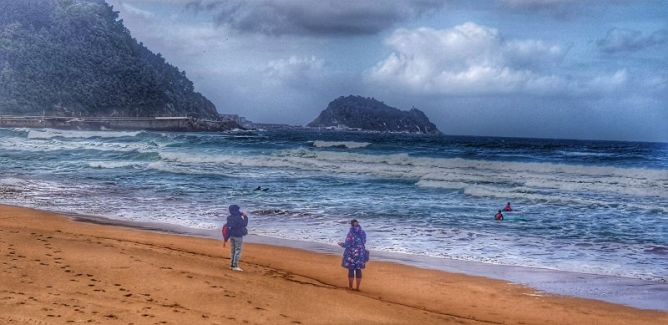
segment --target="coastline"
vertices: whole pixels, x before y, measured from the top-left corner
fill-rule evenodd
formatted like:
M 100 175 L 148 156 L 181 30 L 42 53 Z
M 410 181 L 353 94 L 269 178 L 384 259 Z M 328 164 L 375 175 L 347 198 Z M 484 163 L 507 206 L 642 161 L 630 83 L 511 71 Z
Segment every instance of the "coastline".
M 84 117 L 50 116 L 26 116 L 0 115 L 0 127 L 5 128 L 33 128 L 40 129 L 45 128 L 65 130 L 112 131 L 159 131 L 182 132 L 218 132 L 229 131 L 235 129 L 245 129 L 235 121 L 219 119 L 217 120 L 205 119 L 200 119 L 188 116 L 157 116 L 135 117 L 108 117 L 88 116 Z
M 374 260 L 400 264 L 419 268 L 473 276 L 479 276 L 496 280 L 508 281 L 512 284 L 526 286 L 542 294 L 590 299 L 642 309 L 668 312 L 668 283 L 616 276 L 574 272 L 534 267 L 494 264 L 392 252 L 371 251 Z M 98 216 L 82 215 L 69 215 L 75 221 L 102 225 L 119 226 L 143 230 L 163 232 L 172 234 L 214 239 L 220 239 L 219 230 L 204 230 L 157 222 L 125 221 Z M 244 240 L 249 243 L 260 244 L 290 248 L 338 256 L 341 250 L 338 246 L 312 242 L 286 239 L 250 234 Z
M 328 324 L 345 322 L 406 324 L 411 323 L 559 323 L 658 324 L 668 321 L 668 313 L 644 310 L 592 300 L 543 294 L 523 286 L 482 277 L 424 269 L 374 259 L 367 270 L 361 293 L 345 290 L 345 275 L 339 264 L 339 256 L 291 248 L 252 243 L 245 247 L 241 265 L 247 272 L 235 273 L 226 269 L 228 249 L 221 249 L 219 240 L 157 232 L 119 226 L 77 222 L 77 218 L 31 209 L 0 205 L 0 246 L 7 257 L 3 262 L 1 276 L 6 284 L 0 291 L 0 319 L 11 322 L 26 323 L 39 320 L 59 323 L 126 321 L 138 323 L 183 323 L 187 321 L 201 323 L 249 323 L 306 324 L 315 323 Z

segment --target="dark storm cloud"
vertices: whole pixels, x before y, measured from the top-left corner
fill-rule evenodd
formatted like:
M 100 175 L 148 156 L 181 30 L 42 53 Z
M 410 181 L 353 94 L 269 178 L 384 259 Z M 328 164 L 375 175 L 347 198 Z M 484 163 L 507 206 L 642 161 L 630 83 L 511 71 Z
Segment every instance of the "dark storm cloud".
M 656 46 L 662 45 L 668 43 L 668 29 L 661 29 L 648 34 L 635 30 L 614 28 L 609 30 L 605 38 L 600 39 L 596 41 L 596 45 L 601 52 L 609 53 L 628 52 L 633 52 Z
M 658 3 L 659 0 L 608 0 L 604 1 L 594 0 L 498 0 L 502 9 L 531 14 L 539 14 L 551 16 L 555 18 L 566 19 L 571 19 L 580 16 L 585 16 L 590 14 L 594 11 L 605 11 L 609 6 L 628 5 L 642 3 Z
M 370 0 L 365 1 L 353 0 L 332 0 L 310 1 L 295 0 L 277 1 L 262 0 L 252 1 L 231 0 L 227 1 L 215 0 L 198 0 L 188 3 L 187 8 L 198 11 L 204 11 L 213 13 L 215 20 L 218 24 L 241 32 L 258 33 L 273 35 L 297 34 L 304 35 L 364 35 L 375 34 L 391 27 L 400 22 L 418 17 L 428 12 L 441 8 L 447 2 L 442 0 L 400 0 L 392 1 Z

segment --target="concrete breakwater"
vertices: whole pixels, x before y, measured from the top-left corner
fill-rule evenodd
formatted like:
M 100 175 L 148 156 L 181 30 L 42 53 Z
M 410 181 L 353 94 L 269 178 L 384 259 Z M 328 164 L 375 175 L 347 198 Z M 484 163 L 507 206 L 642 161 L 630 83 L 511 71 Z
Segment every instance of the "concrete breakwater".
M 226 131 L 234 129 L 243 129 L 236 121 L 230 120 L 213 120 L 199 119 L 192 117 L 65 117 L 43 116 L 4 116 L 0 115 L 0 127 L 11 128 L 43 128 L 66 129 L 93 130 L 144 130 L 167 131 Z

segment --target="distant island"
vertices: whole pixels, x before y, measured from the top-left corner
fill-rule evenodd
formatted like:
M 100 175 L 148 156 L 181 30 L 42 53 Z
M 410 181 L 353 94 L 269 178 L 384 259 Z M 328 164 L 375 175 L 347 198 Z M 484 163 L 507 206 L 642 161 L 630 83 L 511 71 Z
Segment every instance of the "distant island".
M 0 11 L 0 115 L 66 117 L 76 117 L 82 119 L 121 118 L 181 117 L 191 119 L 221 120 L 216 108 L 206 97 L 194 91 L 193 84 L 182 71 L 170 64 L 159 54 L 155 54 L 131 36 L 117 12 L 103 0 L 41 0 L 37 1 L 3 1 L 3 7 Z M 158 126 L 164 122 L 151 122 Z
M 328 107 L 320 113 L 318 117 L 307 125 L 309 127 L 318 127 L 338 129 L 350 129 L 366 131 L 409 133 L 431 135 L 437 135 L 441 133 L 422 111 L 414 108 L 408 111 L 402 111 L 398 109 L 387 105 L 373 98 L 368 98 L 350 95 L 346 97 L 342 96 L 329 103 Z

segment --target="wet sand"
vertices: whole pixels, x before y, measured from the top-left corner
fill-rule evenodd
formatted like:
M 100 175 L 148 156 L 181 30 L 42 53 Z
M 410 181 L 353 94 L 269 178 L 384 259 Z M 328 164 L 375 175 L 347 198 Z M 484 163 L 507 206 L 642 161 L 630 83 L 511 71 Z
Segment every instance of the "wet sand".
M 528 288 L 503 281 L 418 268 L 387 262 L 369 262 L 361 292 L 347 290 L 346 271 L 339 266 L 340 257 L 283 247 L 255 244 L 245 244 L 241 265 L 245 272 L 232 272 L 229 268 L 229 247 L 224 248 L 219 240 L 154 232 L 123 227 L 78 222 L 65 216 L 23 208 L 0 206 L 0 324 L 70 324 L 75 323 L 124 324 L 447 324 L 501 323 L 506 324 L 668 324 L 668 313 L 642 310 L 598 301 L 541 294 Z

